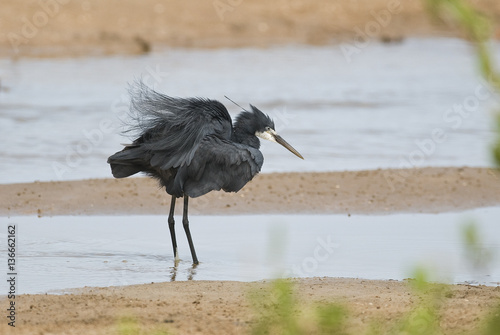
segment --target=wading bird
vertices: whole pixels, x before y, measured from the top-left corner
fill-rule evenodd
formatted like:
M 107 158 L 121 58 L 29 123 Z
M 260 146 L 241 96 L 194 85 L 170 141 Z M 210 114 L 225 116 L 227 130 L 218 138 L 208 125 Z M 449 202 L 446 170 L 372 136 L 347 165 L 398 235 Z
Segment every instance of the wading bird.
M 189 227 L 188 214 L 188 197 L 196 198 L 214 190 L 223 190 L 227 192 L 237 192 L 259 172 L 263 163 L 263 154 L 259 151 L 260 143 L 259 138 L 279 143 L 297 156 L 303 159 L 300 153 L 275 132 L 274 123 L 270 118 L 255 107 L 250 104 L 250 111 L 245 110 L 237 116 L 233 125 L 230 115 L 224 105 L 218 101 L 201 98 L 175 98 L 158 93 L 140 82 L 131 87 L 131 115 L 134 122 L 130 130 L 136 131 L 137 138 L 123 149 L 108 158 L 114 178 L 124 178 L 142 172 L 156 179 L 171 197 L 171 202 L 168 221 L 175 259 L 178 258 L 176 237 L 174 227 L 174 211 L 176 198 L 184 197 L 183 217 L 182 221 L 189 245 L 194 265 L 198 263 Z

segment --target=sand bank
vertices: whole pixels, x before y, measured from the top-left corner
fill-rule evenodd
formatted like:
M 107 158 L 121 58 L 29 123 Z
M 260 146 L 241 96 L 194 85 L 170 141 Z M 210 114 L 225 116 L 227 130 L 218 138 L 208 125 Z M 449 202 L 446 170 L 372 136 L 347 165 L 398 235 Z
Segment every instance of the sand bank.
M 25 295 L 18 297 L 18 318 L 15 334 L 118 334 L 120 319 L 127 317 L 137 320 L 135 326 L 149 334 L 159 330 L 167 330 L 171 334 L 245 334 L 255 322 L 256 312 L 248 298 L 250 292 L 257 292 L 267 286 L 265 282 L 244 283 L 240 282 L 191 281 L 161 283 L 103 288 L 85 288 L 68 295 Z M 419 297 L 414 295 L 408 283 L 395 281 L 374 281 L 357 279 L 309 278 L 294 281 L 300 310 L 295 313 L 302 326 L 311 318 L 304 315 L 319 303 L 340 303 L 347 307 L 350 317 L 345 321 L 347 334 L 365 334 L 376 321 L 383 327 L 393 324 L 420 301 Z M 441 302 L 443 306 L 439 324 L 446 334 L 468 333 L 477 334 L 488 313 L 499 301 L 500 289 L 495 287 L 452 285 Z M 8 328 L 3 321 L 0 330 L 3 334 Z
M 0 27 L 4 34 L 0 34 L 0 56 L 7 57 L 58 57 L 117 54 L 139 54 L 148 52 L 155 48 L 178 47 L 214 48 L 219 47 L 265 47 L 280 44 L 299 44 L 324 45 L 342 42 L 354 43 L 354 38 L 370 37 L 385 42 L 398 42 L 409 37 L 446 37 L 461 36 L 460 30 L 448 28 L 430 19 L 420 0 L 362 0 L 356 1 L 348 0 L 322 1 L 288 0 L 271 2 L 262 0 L 246 1 L 202 1 L 146 0 L 142 1 L 102 0 L 70 1 L 57 0 L 45 1 L 18 0 L 3 2 L 0 17 Z M 500 22 L 500 3 L 495 0 L 477 0 L 473 4 L 496 23 Z M 493 33 L 500 37 L 498 23 Z
M 349 214 L 384 214 L 402 212 L 414 212 L 431 213 L 461 210 L 500 205 L 500 174 L 492 168 L 426 168 L 402 170 L 379 170 L 309 173 L 278 173 L 258 175 L 238 193 L 212 192 L 202 197 L 190 200 L 190 214 L 234 214 L 293 213 Z M 58 215 L 168 214 L 170 196 L 151 179 L 144 177 L 121 179 L 96 179 L 75 181 L 45 182 L 0 185 L 0 216 L 28 215 L 53 216 Z

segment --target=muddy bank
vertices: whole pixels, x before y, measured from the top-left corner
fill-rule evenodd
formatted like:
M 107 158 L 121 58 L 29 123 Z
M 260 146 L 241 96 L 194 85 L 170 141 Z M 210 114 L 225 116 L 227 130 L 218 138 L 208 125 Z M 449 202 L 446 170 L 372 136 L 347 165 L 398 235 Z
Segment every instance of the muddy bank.
M 212 192 L 202 197 L 190 200 L 190 212 L 194 214 L 296 213 L 347 214 L 378 214 L 402 212 L 414 212 L 431 213 L 462 210 L 480 207 L 500 205 L 500 177 L 497 171 L 486 168 L 465 168 L 427 168 L 403 170 L 377 170 L 313 173 L 278 173 L 258 175 L 238 193 Z M 27 215 L 54 216 L 61 215 L 167 214 L 171 198 L 151 179 L 143 177 L 122 179 L 101 179 L 55 182 L 41 182 L 0 185 L 0 216 Z

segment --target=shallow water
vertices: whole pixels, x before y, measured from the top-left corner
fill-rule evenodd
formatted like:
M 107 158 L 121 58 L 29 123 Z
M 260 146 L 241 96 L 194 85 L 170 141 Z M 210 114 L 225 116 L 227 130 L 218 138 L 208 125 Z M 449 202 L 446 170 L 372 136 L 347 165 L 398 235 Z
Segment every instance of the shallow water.
M 305 156 L 304 162 L 274 143 L 263 143 L 265 162 L 262 172 L 348 170 L 419 166 L 490 166 L 488 143 L 492 140 L 490 109 L 494 98 L 483 98 L 487 93 L 475 71 L 475 62 L 471 49 L 465 41 L 450 39 L 409 39 L 400 44 L 386 45 L 373 43 L 348 63 L 338 46 L 294 46 L 263 49 L 233 49 L 201 50 L 167 49 L 142 56 L 65 59 L 40 59 L 0 60 L 0 74 L 2 89 L 0 93 L 0 138 L 5 145 L 0 146 L 0 183 L 20 182 L 38 180 L 62 180 L 111 176 L 105 158 L 121 148 L 120 144 L 129 141 L 119 135 L 120 120 L 127 106 L 126 87 L 128 82 L 142 76 L 145 82 L 173 96 L 202 96 L 223 100 L 233 116 L 240 110 L 222 97 L 227 95 L 244 106 L 251 103 L 272 115 L 281 134 Z M 434 128 L 440 128 L 446 138 L 442 143 L 430 142 Z M 469 109 L 462 114 L 447 111 L 456 105 Z M 500 47 L 495 44 L 496 55 L 500 55 Z
M 6 224 L 17 224 L 18 264 L 18 293 L 60 292 L 65 289 L 87 286 L 112 286 L 178 280 L 228 280 L 251 281 L 283 276 L 304 277 L 323 276 L 377 279 L 403 279 L 409 277 L 417 265 L 424 264 L 432 270 L 434 280 L 449 282 L 466 282 L 500 285 L 500 227 L 498 223 L 500 208 L 486 208 L 460 213 L 430 214 L 399 214 L 383 216 L 299 215 L 190 216 L 191 228 L 200 263 L 196 268 L 192 268 L 189 250 L 179 217 L 177 220 L 177 235 L 181 260 L 175 269 L 167 223 L 165 216 L 101 216 L 23 217 L 1 218 L 0 242 L 6 240 Z M 493 258 L 487 267 L 474 269 L 467 260 L 461 240 L 462 226 L 470 220 L 475 220 L 484 239 L 484 245 Z M 1 242 L 0 253 L 6 255 L 6 243 Z

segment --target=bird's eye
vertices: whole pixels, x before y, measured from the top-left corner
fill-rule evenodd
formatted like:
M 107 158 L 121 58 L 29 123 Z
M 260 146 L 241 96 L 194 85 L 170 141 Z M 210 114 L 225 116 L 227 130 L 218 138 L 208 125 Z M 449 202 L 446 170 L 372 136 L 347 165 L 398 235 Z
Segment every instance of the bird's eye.
M 270 129 L 270 127 L 268 126 L 264 128 L 266 129 L 264 130 L 269 131 Z

